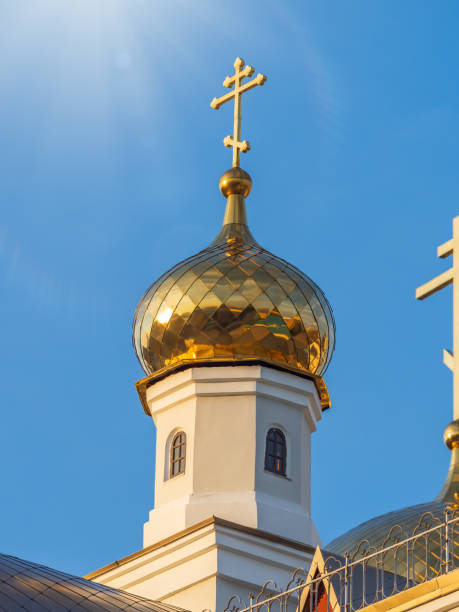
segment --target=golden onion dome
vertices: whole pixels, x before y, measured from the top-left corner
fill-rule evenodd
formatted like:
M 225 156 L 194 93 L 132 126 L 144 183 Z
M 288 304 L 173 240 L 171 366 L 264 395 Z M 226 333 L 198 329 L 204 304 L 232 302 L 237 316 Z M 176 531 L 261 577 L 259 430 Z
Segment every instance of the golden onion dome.
M 141 299 L 136 311 L 133 324 L 133 343 L 140 363 L 147 375 L 182 362 L 235 361 L 257 359 L 292 370 L 320 375 L 325 371 L 333 352 L 335 337 L 334 321 L 331 308 L 321 289 L 296 267 L 262 248 L 253 237 L 247 225 L 244 199 L 251 191 L 251 176 L 236 166 L 225 173 L 220 180 L 220 188 L 227 201 L 223 227 L 213 242 L 205 249 L 178 264 L 164 274 L 152 285 Z

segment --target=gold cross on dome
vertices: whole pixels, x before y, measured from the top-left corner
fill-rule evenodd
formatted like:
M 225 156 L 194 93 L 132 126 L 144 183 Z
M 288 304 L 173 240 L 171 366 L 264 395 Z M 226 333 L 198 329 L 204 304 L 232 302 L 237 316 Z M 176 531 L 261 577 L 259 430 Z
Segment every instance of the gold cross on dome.
M 416 291 L 416 298 L 422 300 L 451 284 L 453 291 L 453 353 L 444 348 L 443 353 L 443 358 L 444 364 L 453 372 L 453 409 L 454 419 L 459 419 L 459 362 L 456 366 L 456 360 L 459 356 L 459 216 L 453 219 L 453 238 L 438 247 L 437 252 L 438 257 L 443 258 L 451 256 L 453 260 L 451 268 L 420 287 Z
M 230 89 L 234 84 L 234 89 L 229 93 L 224 95 L 219 98 L 215 98 L 211 101 L 210 106 L 215 109 L 219 109 L 223 104 L 234 98 L 234 121 L 233 136 L 227 135 L 223 141 L 225 147 L 233 148 L 233 167 L 239 167 L 240 163 L 240 152 L 246 152 L 251 149 L 249 142 L 245 140 L 241 142 L 241 98 L 242 94 L 259 85 L 262 86 L 268 78 L 265 75 L 259 74 L 252 80 L 242 84 L 243 79 L 251 76 L 254 72 L 254 68 L 245 64 L 244 60 L 238 57 L 234 62 L 235 74 L 230 77 L 226 77 L 222 85 Z

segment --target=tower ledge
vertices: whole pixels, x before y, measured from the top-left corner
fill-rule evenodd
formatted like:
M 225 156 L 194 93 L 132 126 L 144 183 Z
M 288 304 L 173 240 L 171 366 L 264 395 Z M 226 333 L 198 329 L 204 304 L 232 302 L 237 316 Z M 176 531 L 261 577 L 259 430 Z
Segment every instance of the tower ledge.
M 272 363 L 267 360 L 257 358 L 234 361 L 233 359 L 223 360 L 195 360 L 183 361 L 161 369 L 154 373 L 137 381 L 135 385 L 142 406 L 146 415 L 151 416 L 147 401 L 147 390 L 158 382 L 173 374 L 192 368 L 230 367 L 249 366 L 263 366 L 278 371 L 290 373 L 301 378 L 313 381 L 315 387 L 319 398 L 322 411 L 329 409 L 332 405 L 328 389 L 322 376 L 307 373 L 302 370 L 293 368 L 291 366 L 283 367 L 276 363 Z

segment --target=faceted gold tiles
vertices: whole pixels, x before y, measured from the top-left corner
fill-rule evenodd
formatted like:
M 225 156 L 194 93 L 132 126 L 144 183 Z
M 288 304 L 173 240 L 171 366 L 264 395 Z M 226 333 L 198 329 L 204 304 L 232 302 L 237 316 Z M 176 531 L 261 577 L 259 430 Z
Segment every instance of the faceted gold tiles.
M 182 361 L 237 360 L 251 358 L 263 359 L 281 366 L 320 375 L 325 371 L 333 351 L 335 336 L 333 316 L 328 302 L 319 287 L 298 269 L 259 246 L 245 224 L 230 224 L 224 226 L 218 237 L 208 248 L 178 264 L 155 282 L 140 301 L 134 319 L 133 340 L 140 363 L 147 374 Z

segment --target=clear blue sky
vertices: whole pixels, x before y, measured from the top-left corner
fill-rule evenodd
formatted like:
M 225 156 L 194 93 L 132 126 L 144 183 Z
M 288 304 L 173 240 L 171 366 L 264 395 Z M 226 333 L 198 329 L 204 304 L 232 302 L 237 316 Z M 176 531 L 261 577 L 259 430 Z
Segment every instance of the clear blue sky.
M 142 525 L 153 503 L 155 434 L 153 424 L 144 414 L 132 383 L 143 376 L 131 346 L 131 320 L 138 301 L 151 282 L 174 263 L 208 245 L 221 225 L 224 203 L 217 187 L 219 175 L 231 165 L 231 154 L 220 141 L 232 128 L 231 108 L 212 111 L 208 102 L 224 91 L 221 84 L 237 54 L 269 76 L 267 84 L 247 95 L 244 102 L 243 137 L 251 141 L 252 151 L 242 161 L 255 183 L 247 205 L 251 230 L 262 245 L 300 267 L 323 288 L 334 310 L 337 327 L 336 352 L 325 377 L 334 402 L 313 437 L 313 517 L 325 542 L 365 519 L 396 508 L 432 499 L 441 487 L 450 458 L 441 434 L 452 417 L 451 376 L 442 363 L 442 348 L 451 345 L 451 288 L 421 304 L 414 301 L 414 288 L 443 271 L 450 264 L 436 259 L 436 246 L 451 237 L 451 220 L 459 211 L 459 5 L 456 1 L 276 1 L 30 0 L 5 0 L 0 7 L 0 223 L 2 394 L 0 539 L 3 551 L 81 575 L 141 548 Z

